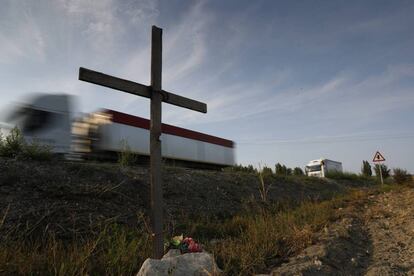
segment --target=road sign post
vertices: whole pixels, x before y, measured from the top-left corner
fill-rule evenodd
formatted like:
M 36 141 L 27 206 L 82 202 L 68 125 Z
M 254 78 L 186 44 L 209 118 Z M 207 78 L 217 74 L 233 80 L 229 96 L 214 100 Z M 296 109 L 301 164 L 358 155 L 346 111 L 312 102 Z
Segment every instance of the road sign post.
M 80 67 L 79 72 L 79 80 L 81 80 L 139 96 L 150 98 L 151 104 L 150 113 L 150 164 L 151 200 L 150 204 L 151 208 L 151 219 L 153 243 L 153 257 L 157 259 L 161 259 L 164 253 L 163 226 L 163 198 L 162 189 L 161 146 L 162 123 L 161 120 L 161 103 L 164 102 L 203 113 L 207 113 L 207 104 L 190 99 L 162 90 L 161 84 L 162 62 L 162 29 L 152 25 L 151 62 L 151 85 L 148 86 L 108 75 Z
M 381 162 L 385 161 L 385 159 L 382 154 L 378 151 L 377 151 L 374 156 L 373 161 L 375 163 L 379 163 L 379 168 L 381 183 L 382 187 L 384 183 L 383 182 L 382 168 L 382 164 Z

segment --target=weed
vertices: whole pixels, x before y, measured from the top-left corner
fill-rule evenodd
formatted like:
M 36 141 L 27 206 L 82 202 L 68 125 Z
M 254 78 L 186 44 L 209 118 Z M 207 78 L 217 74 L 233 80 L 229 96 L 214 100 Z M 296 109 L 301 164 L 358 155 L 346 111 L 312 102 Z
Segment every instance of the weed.
M 138 158 L 138 155 L 132 151 L 128 143 L 124 138 L 122 141 L 121 139 L 121 146 L 122 150 L 121 151 L 118 155 L 118 162 L 121 167 L 127 167 L 132 165 L 136 163 Z
M 269 190 L 271 186 L 271 185 L 265 180 L 273 175 L 272 170 L 266 166 L 262 169 L 260 163 L 259 165 L 259 171 L 258 175 L 259 179 L 259 188 L 260 196 L 263 202 L 267 202 L 267 197 Z

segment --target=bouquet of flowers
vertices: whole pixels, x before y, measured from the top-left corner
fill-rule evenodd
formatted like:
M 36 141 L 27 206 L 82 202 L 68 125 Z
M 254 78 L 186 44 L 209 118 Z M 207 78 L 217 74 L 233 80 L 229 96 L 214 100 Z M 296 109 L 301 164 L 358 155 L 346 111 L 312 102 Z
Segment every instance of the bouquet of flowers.
M 202 252 L 202 250 L 201 245 L 194 240 L 190 237 L 185 237 L 185 239 L 183 235 L 179 235 L 181 236 L 176 236 L 171 239 L 169 244 L 169 248 L 172 249 L 179 249 L 181 253 L 182 254 L 189 253 Z

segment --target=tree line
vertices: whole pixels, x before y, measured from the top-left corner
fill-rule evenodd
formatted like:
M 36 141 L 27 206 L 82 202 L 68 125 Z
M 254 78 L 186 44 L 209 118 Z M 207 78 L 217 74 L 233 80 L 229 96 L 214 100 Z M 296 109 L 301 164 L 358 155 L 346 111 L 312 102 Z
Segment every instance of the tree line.
M 400 168 L 394 168 L 393 171 L 393 177 L 395 181 L 395 182 L 400 184 L 409 181 L 411 177 L 409 173 L 405 170 Z M 391 175 L 391 169 L 390 169 L 384 164 L 375 164 L 374 166 L 374 170 L 376 177 L 380 178 L 381 174 L 382 174 L 383 179 L 389 178 Z M 368 161 L 364 160 L 361 167 L 361 173 L 363 176 L 370 177 L 373 175 L 372 167 Z
M 290 168 L 283 164 L 277 163 L 273 169 L 267 166 L 259 166 L 259 170 L 252 165 L 242 166 L 244 165 L 236 165 L 225 169 L 231 171 L 239 171 L 253 173 L 260 173 L 265 176 L 273 175 L 280 176 L 289 176 L 293 175 L 297 176 L 301 176 L 305 175 L 304 171 L 299 167 Z M 361 168 L 361 176 L 372 177 L 374 172 L 377 178 L 381 178 L 380 177 L 381 172 L 383 179 L 388 179 L 391 175 L 391 170 L 384 164 L 375 164 L 373 167 L 367 160 L 363 160 Z M 395 168 L 392 170 L 393 174 L 392 175 L 396 183 L 401 183 L 408 182 L 411 178 L 410 174 L 406 170 L 399 168 Z
M 267 175 L 288 176 L 295 175 L 297 176 L 304 175 L 304 171 L 299 167 L 290 168 L 278 162 L 275 166 L 274 171 L 271 167 L 265 166 L 261 167 L 261 165 L 259 169 L 253 167 L 253 165 L 249 165 L 245 166 L 237 164 L 231 167 L 227 168 L 227 170 L 234 171 L 240 171 L 244 172 L 257 173 L 261 172 L 263 175 Z

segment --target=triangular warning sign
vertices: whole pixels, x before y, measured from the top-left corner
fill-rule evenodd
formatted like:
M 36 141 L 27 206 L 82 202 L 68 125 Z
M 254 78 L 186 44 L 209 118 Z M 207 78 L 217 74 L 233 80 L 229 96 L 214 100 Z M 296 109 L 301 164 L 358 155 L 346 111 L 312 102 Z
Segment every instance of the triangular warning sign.
M 380 162 L 385 161 L 385 159 L 382 154 L 378 151 L 377 151 L 374 156 L 373 161 L 374 162 Z

